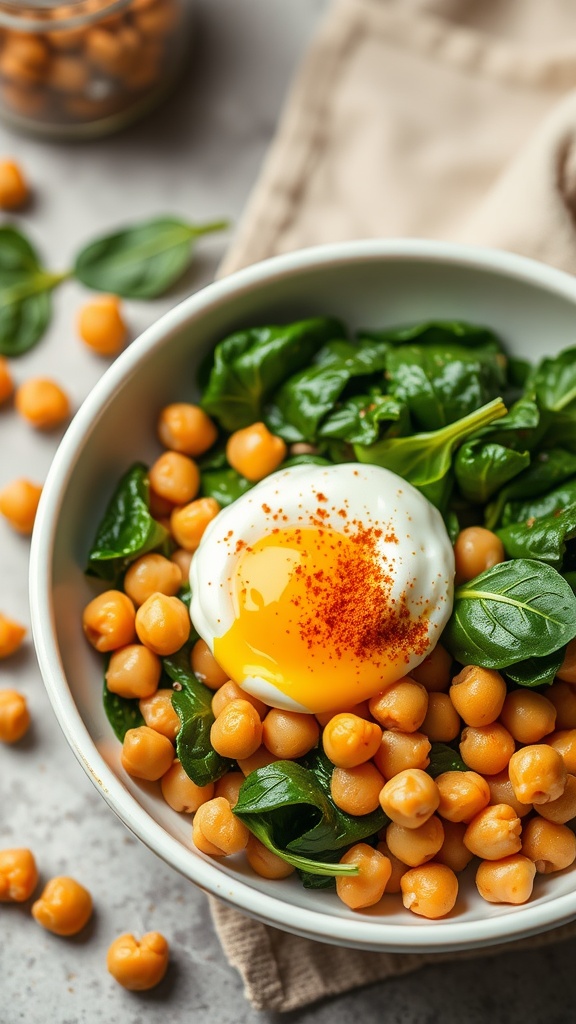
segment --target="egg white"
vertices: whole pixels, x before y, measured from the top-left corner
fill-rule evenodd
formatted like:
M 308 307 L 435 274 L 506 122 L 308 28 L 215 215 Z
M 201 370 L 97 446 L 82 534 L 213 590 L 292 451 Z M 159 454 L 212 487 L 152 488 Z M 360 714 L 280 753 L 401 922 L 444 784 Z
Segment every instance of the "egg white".
M 437 642 L 452 610 L 454 567 L 453 549 L 440 513 L 414 487 L 392 472 L 374 465 L 351 463 L 331 466 L 301 465 L 279 471 L 269 476 L 218 514 L 208 527 L 191 562 L 190 577 L 192 596 L 190 611 L 194 627 L 214 653 L 214 639 L 228 633 L 235 616 L 230 583 L 239 558 L 237 541 L 253 544 L 278 526 L 285 528 L 310 525 L 319 507 L 318 493 L 327 499 L 321 503 L 326 514 L 323 525 L 343 534 L 346 523 L 359 519 L 366 528 L 382 527 L 382 535 L 377 543 L 379 552 L 395 568 L 390 597 L 399 599 L 403 594 L 416 620 L 421 616 L 422 601 L 429 601 L 428 635 L 429 645 L 425 653 L 414 654 L 403 667 L 403 674 L 407 673 L 424 659 Z M 234 680 L 244 690 L 275 707 L 304 712 L 309 710 L 260 677 L 252 676 Z M 344 506 L 347 514 L 346 521 L 338 513 Z M 395 539 L 389 539 L 392 529 Z

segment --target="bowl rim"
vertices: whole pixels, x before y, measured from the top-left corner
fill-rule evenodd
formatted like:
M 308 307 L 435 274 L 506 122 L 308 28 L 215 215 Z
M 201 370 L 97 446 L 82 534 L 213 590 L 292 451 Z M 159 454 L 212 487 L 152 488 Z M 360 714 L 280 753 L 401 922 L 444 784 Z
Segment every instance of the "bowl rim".
M 493 272 L 536 286 L 574 303 L 576 317 L 576 280 L 564 272 L 519 255 L 494 249 L 421 239 L 369 239 L 310 247 L 267 259 L 214 282 L 181 301 L 152 324 L 107 369 L 77 411 L 57 449 L 42 492 L 31 543 L 29 582 L 32 633 L 43 681 L 60 726 L 78 761 L 114 812 L 139 839 L 165 861 L 204 890 L 257 920 L 299 935 L 334 944 L 370 950 L 406 952 L 439 951 L 486 946 L 532 935 L 576 918 L 576 892 L 561 894 L 537 904 L 525 904 L 515 912 L 489 917 L 481 921 L 464 921 L 448 918 L 433 922 L 420 919 L 421 927 L 410 927 L 359 915 L 352 919 L 297 906 L 282 898 L 260 892 L 240 876 L 233 877 L 221 871 L 218 863 L 191 853 L 154 820 L 125 787 L 100 754 L 79 713 L 66 678 L 56 640 L 54 607 L 52 600 L 52 559 L 59 512 L 73 468 L 97 415 L 103 411 L 117 387 L 127 379 L 142 358 L 162 344 L 165 338 L 200 318 L 220 304 L 273 281 L 314 269 L 349 263 L 392 261 L 441 263 Z

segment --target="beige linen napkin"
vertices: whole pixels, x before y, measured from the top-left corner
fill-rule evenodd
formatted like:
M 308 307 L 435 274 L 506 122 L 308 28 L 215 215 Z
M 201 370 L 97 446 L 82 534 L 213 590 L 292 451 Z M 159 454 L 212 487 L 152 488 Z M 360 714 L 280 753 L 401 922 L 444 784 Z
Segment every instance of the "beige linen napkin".
M 275 138 L 236 239 L 221 268 L 223 274 L 275 254 L 318 243 L 363 237 L 414 235 L 487 244 L 515 250 L 576 274 L 576 41 L 573 0 L 370 0 L 339 0 L 328 12 L 296 78 Z M 212 901 L 213 916 L 225 953 L 244 978 L 246 995 L 257 1008 L 286 1011 L 366 983 L 409 972 L 426 963 L 454 958 L 454 954 L 385 954 L 343 950 L 286 934 L 245 918 L 226 905 Z M 497 947 L 507 951 L 559 941 L 576 935 L 576 924 L 569 924 L 538 937 Z M 482 950 L 457 956 L 482 956 Z

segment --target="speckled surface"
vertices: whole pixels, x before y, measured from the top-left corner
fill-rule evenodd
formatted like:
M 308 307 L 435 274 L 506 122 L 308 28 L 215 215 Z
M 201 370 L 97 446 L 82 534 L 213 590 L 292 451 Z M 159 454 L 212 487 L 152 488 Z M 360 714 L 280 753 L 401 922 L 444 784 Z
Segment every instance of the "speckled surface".
M 28 737 L 14 748 L 0 747 L 0 846 L 29 845 L 36 853 L 43 879 L 59 873 L 74 875 L 91 889 L 96 909 L 93 922 L 79 938 L 62 940 L 42 931 L 31 918 L 28 905 L 0 907 L 0 1024 L 155 1024 L 181 1021 L 238 1024 L 280 1019 L 251 1009 L 242 996 L 241 980 L 225 961 L 213 931 L 204 895 L 168 868 L 129 834 L 95 791 L 67 745 L 46 698 L 29 638 L 20 655 L 0 665 L 0 687 L 15 686 L 28 696 L 35 723 Z M 81 146 L 41 143 L 0 130 L 0 155 L 11 154 L 23 163 L 35 188 L 35 203 L 21 220 L 53 268 L 64 266 L 75 249 L 94 233 L 126 220 L 166 210 L 205 220 L 225 214 L 237 220 L 254 180 L 275 124 L 291 74 L 326 0 L 198 0 L 197 43 L 191 70 L 174 101 L 140 125 L 115 138 Z M 563 1024 L 574 1019 L 576 942 L 543 951 L 435 967 L 286 1016 L 287 1022 L 343 1024 L 353 1019 L 403 1024 Z M 83 291 L 70 283 L 56 296 L 53 326 L 40 347 L 13 365 L 17 381 L 36 374 L 50 374 L 65 385 L 77 407 L 107 365 L 89 354 L 76 339 L 73 324 Z M 117 933 L 153 929 L 166 933 L 174 952 L 167 979 L 153 992 L 139 996 L 122 991 L 105 972 L 105 950 Z M 43 480 L 59 436 L 37 436 L 8 409 L 0 411 L 0 486 L 18 474 Z M 28 623 L 27 574 L 28 544 L 0 522 L 0 609 Z M 150 305 L 127 303 L 127 312 L 134 335 L 182 296 L 211 279 L 228 239 L 218 236 L 204 242 L 193 271 L 173 295 Z

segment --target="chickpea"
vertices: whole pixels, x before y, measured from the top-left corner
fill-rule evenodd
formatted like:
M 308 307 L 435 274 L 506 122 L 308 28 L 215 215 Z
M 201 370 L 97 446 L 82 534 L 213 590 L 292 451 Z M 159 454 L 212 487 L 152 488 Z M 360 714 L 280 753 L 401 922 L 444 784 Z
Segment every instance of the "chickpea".
M 565 763 L 567 771 L 572 774 L 576 774 L 576 729 L 569 730 L 560 730 L 548 735 L 543 741 L 558 751 L 561 755 Z
M 197 549 L 204 533 L 209 524 L 218 514 L 221 507 L 213 497 L 203 497 L 195 500 L 182 507 L 174 509 L 170 517 L 170 529 L 177 544 L 186 550 L 193 552 Z
M 172 31 L 178 19 L 177 9 L 171 4 L 165 2 L 160 4 L 155 4 L 138 12 L 136 19 L 136 24 L 138 29 L 145 37 L 149 36 L 155 40 L 159 36 L 166 36 Z
M 34 856 L 28 848 L 0 849 L 0 902 L 24 902 L 31 897 L 37 885 L 39 876 Z
M 244 777 L 249 775 L 253 771 L 259 768 L 264 767 L 275 762 L 280 759 L 273 754 L 262 744 L 255 752 L 246 758 L 237 759 L 237 763 Z
M 431 748 L 430 742 L 424 734 L 417 732 L 408 734 L 392 731 L 385 731 L 383 735 L 380 745 L 374 756 L 374 761 L 385 779 L 390 779 L 403 770 L 410 768 L 417 768 L 424 770 L 430 763 L 429 755 Z
M 171 766 L 174 758 L 174 747 L 170 740 L 166 737 L 147 726 L 140 726 L 127 731 L 124 738 L 121 756 L 121 762 L 125 771 L 133 777 L 149 781 L 159 780 L 168 770 Z
M 92 914 L 92 899 L 89 892 L 77 881 L 69 877 L 62 876 L 51 879 L 46 885 L 40 897 L 32 906 L 31 911 L 34 918 L 45 929 L 59 936 L 69 936 L 74 935 L 81 931 L 88 922 Z
M 419 769 L 408 769 L 401 772 L 386 783 L 380 793 L 379 799 L 381 807 L 387 816 L 395 823 L 409 829 L 416 829 L 427 821 L 437 809 L 440 801 L 440 795 L 437 785 L 431 777 Z
M 18 479 L 7 485 L 0 493 L 0 514 L 4 516 L 12 527 L 18 532 L 25 534 L 31 534 L 42 490 L 41 486 L 24 479 Z
M 546 735 L 554 730 L 556 718 L 556 709 L 552 701 L 538 693 L 525 688 L 513 691 L 507 694 L 500 716 L 500 720 L 517 742 L 524 744 L 535 744 Z
M 20 166 L 15 161 L 9 160 L 2 160 L 0 163 L 0 208 L 6 210 L 10 210 L 19 208 L 25 205 L 29 199 L 29 189 Z
M 129 991 L 146 991 L 160 983 L 166 974 L 169 958 L 169 948 L 166 939 L 158 932 L 145 933 L 139 943 L 132 934 L 127 933 L 120 936 L 112 942 L 107 953 L 107 969 L 117 982 Z
M 85 50 L 89 60 L 100 72 L 117 77 L 130 71 L 138 54 L 139 44 L 139 35 L 130 28 L 125 28 L 118 30 L 110 30 L 97 27 L 93 27 L 87 32 Z
M 513 808 L 506 804 L 498 804 L 486 807 L 477 814 L 468 825 L 464 837 L 464 844 L 474 855 L 486 860 L 497 860 L 519 852 L 521 848 L 521 822 Z
M 193 841 L 197 848 L 203 852 L 212 856 L 226 856 L 235 854 L 246 848 L 250 833 L 242 821 L 234 815 L 227 800 L 222 797 L 215 797 L 200 806 L 194 817 L 193 828 Z
M 564 824 L 549 820 L 536 816 L 528 821 L 524 828 L 522 840 L 522 853 L 534 862 L 536 870 L 539 874 L 547 874 L 567 868 L 576 860 L 576 837 L 573 831 Z
M 139 640 L 153 652 L 162 656 L 167 656 L 179 650 L 187 640 L 189 636 L 191 625 L 187 607 L 179 598 L 161 593 L 152 593 L 137 610 L 135 618 L 135 627 Z
M 149 472 L 150 485 L 155 493 L 176 505 L 184 505 L 192 501 L 197 495 L 200 485 L 200 475 L 197 464 L 188 456 L 176 451 L 165 451 L 152 466 Z
M 124 577 L 124 589 L 126 593 L 137 607 L 141 606 L 152 594 L 159 593 L 174 597 L 182 586 L 182 575 L 177 565 L 169 559 L 158 553 L 149 553 L 140 557 L 131 564 Z
M 37 429 L 48 430 L 53 428 L 69 417 L 70 413 L 70 405 L 68 397 L 61 387 L 51 379 L 43 378 L 30 378 L 19 386 L 15 395 L 15 407 L 21 416 Z
M 295 868 L 280 857 L 265 847 L 254 835 L 250 834 L 248 840 L 246 847 L 246 855 L 249 863 L 253 870 L 260 876 L 269 879 L 282 879 L 288 877 L 295 872 Z
M 334 710 L 314 713 L 320 726 L 324 728 L 335 714 L 347 713 L 351 713 L 368 721 L 372 720 L 367 700 L 344 707 L 340 707 Z
M 515 750 L 514 739 L 506 729 L 498 722 L 494 722 L 489 725 L 477 728 L 467 727 L 462 732 L 459 748 L 462 759 L 470 769 L 484 775 L 498 774 L 506 768 Z
M 552 704 L 556 711 L 554 728 L 558 730 L 571 729 L 576 728 L 576 687 L 562 680 L 558 680 L 546 689 L 546 697 Z M 532 740 L 527 742 L 536 742 L 536 740 Z M 553 731 L 549 729 L 547 733 Z
M 14 391 L 14 386 L 11 374 L 10 373 L 8 360 L 5 358 L 0 356 L 0 405 L 8 401 L 11 397 Z
M 336 889 L 338 897 L 351 909 L 357 910 L 372 906 L 380 901 L 383 895 L 392 872 L 392 866 L 388 858 L 380 852 L 364 843 L 357 843 L 342 856 L 339 864 L 351 864 L 358 865 L 358 875 L 342 876 L 336 876 Z
M 542 804 L 555 800 L 563 794 L 566 783 L 567 773 L 562 756 L 552 747 L 544 744 L 526 746 L 519 750 L 511 757 L 509 765 L 509 775 L 516 797 L 524 803 Z
M 175 759 L 171 766 L 161 779 L 161 791 L 166 802 L 177 812 L 192 813 L 196 812 L 201 805 L 211 799 L 214 794 L 214 782 L 201 786 L 197 785 L 185 772 L 179 760 Z
M 562 664 L 557 672 L 557 678 L 568 683 L 576 683 L 576 637 L 568 643 Z
M 411 678 L 425 686 L 428 692 L 434 692 L 447 691 L 450 684 L 453 659 L 451 655 L 439 642 L 424 660 L 415 668 L 411 669 Z
M 26 629 L 16 621 L 10 619 L 0 612 L 0 660 L 8 657 L 16 652 L 20 647 L 26 634 Z
M 170 557 L 180 569 L 183 582 L 188 580 L 189 576 L 193 552 L 189 552 L 182 548 L 177 548 L 172 553 Z
M 262 741 L 262 723 L 257 711 L 248 701 L 240 699 L 232 701 L 224 707 L 220 714 L 211 727 L 210 738 L 213 747 L 222 756 L 234 759 L 244 759 L 255 753 Z
M 127 595 L 117 590 L 109 590 L 99 595 L 90 602 L 84 610 L 82 623 L 84 632 L 91 645 L 101 653 L 112 651 L 130 644 L 135 640 L 135 611 L 133 603 Z
M 461 726 L 461 721 L 448 694 L 440 692 L 429 693 L 427 713 L 422 723 L 422 730 L 431 742 L 438 742 L 449 743 L 460 734 Z
M 197 678 L 212 690 L 216 690 L 229 680 L 228 674 L 221 668 L 204 640 L 199 639 L 192 648 L 191 655 L 191 667 Z
M 159 657 L 152 651 L 140 644 L 129 644 L 113 651 L 110 658 L 105 676 L 107 686 L 109 691 L 125 698 L 149 698 L 157 691 L 162 669 L 162 664 Z
M 283 759 L 296 759 L 303 756 L 318 744 L 320 733 L 320 728 L 313 714 L 307 714 L 273 708 L 268 711 L 263 721 L 262 741 L 269 751 L 277 757 Z
M 260 718 L 263 719 L 269 710 L 268 706 L 262 701 L 240 688 L 236 683 L 231 680 L 227 680 L 224 684 L 217 689 L 212 700 L 212 708 L 213 714 L 217 717 L 221 713 L 225 706 L 233 700 L 246 700 L 255 708 L 258 713 Z
M 356 766 L 370 760 L 379 748 L 382 737 L 382 729 L 377 725 L 350 713 L 341 713 L 331 718 L 324 730 L 322 740 L 324 750 L 327 756 L 337 767 L 348 768 Z
M 224 797 L 233 809 L 238 801 L 240 789 L 245 779 L 245 775 L 242 772 L 230 771 L 215 782 L 214 797 Z
M 440 798 L 437 812 L 445 819 L 452 822 L 470 822 L 475 815 L 490 803 L 490 791 L 487 781 L 475 772 L 448 771 L 438 776 L 436 782 Z
M 453 679 L 449 692 L 451 700 L 456 710 L 467 725 L 474 727 L 480 727 L 488 725 L 496 721 L 502 710 L 507 693 L 505 681 L 499 672 L 475 666 L 467 666 Z
M 100 295 L 86 303 L 80 310 L 78 317 L 78 333 L 85 344 L 97 354 L 103 356 L 115 356 L 124 345 L 127 337 L 127 329 L 122 315 L 120 299 L 113 295 Z
M 149 504 L 149 510 L 152 517 L 158 521 L 167 520 L 169 525 L 169 517 L 175 506 L 173 503 L 163 498 L 159 495 L 150 487 L 148 496 Z
M 161 442 L 167 449 L 195 457 L 204 453 L 215 443 L 218 433 L 216 426 L 210 418 L 199 406 L 186 403 L 175 403 L 163 408 L 158 421 L 158 434 Z
M 428 706 L 428 693 L 423 685 L 414 681 L 407 676 L 389 685 L 385 690 L 369 700 L 369 710 L 374 719 L 385 728 L 409 733 L 418 730 L 424 721 Z
M 488 776 L 485 781 L 487 782 L 490 792 L 490 803 L 495 804 L 504 803 L 510 805 L 515 811 L 518 817 L 522 818 L 528 814 L 532 809 L 532 805 L 523 803 L 517 799 L 514 790 L 510 781 L 508 770 L 504 769 L 503 771 L 495 775 Z
M 287 456 L 287 447 L 282 438 L 272 434 L 262 421 L 231 433 L 226 445 L 226 455 L 231 467 L 251 482 L 257 482 L 276 470 Z
M 474 856 L 464 844 L 464 836 L 466 829 L 466 824 L 462 822 L 454 822 L 445 820 L 443 824 L 444 832 L 444 841 L 440 850 L 436 855 L 436 860 L 440 863 L 445 864 L 456 873 L 463 871 Z
M 384 778 L 373 763 L 369 761 L 352 768 L 334 768 L 331 779 L 331 795 L 335 804 L 346 813 L 359 816 L 371 813 L 378 808 L 380 791 L 384 785 Z
M 444 829 L 442 823 L 437 815 L 432 815 L 425 823 L 416 828 L 406 828 L 393 822 L 388 825 L 385 838 L 390 851 L 402 862 L 411 867 L 417 867 L 432 859 L 440 850 L 444 841 Z
M 70 94 L 83 93 L 86 89 L 88 82 L 89 70 L 85 61 L 79 58 L 65 54 L 52 55 L 49 67 L 49 83 L 52 89 L 63 94 Z
M 406 872 L 401 878 L 401 886 L 403 905 L 417 915 L 430 919 L 436 919 L 446 916 L 453 908 L 456 902 L 458 894 L 458 881 L 454 872 L 446 865 L 438 863 L 428 864 L 418 866 Z
M 565 787 L 561 796 L 556 799 L 539 805 L 535 808 L 542 817 L 558 824 L 563 824 L 573 820 L 576 816 L 576 776 L 568 774 Z
M 172 704 L 172 689 L 162 689 L 158 690 L 150 696 L 139 700 L 139 708 L 146 725 L 166 737 L 171 741 L 175 741 L 181 727 L 180 719 Z
M 486 570 L 504 561 L 506 557 L 504 547 L 500 539 L 491 531 L 479 526 L 473 526 L 464 529 L 458 535 L 454 548 L 456 571 L 456 582 L 461 583 L 472 579 L 479 575 Z
M 476 883 L 478 891 L 485 900 L 492 903 L 500 903 L 521 904 L 526 902 L 532 894 L 534 878 L 536 873 L 535 866 L 531 860 L 522 854 L 515 854 L 496 860 L 485 860 L 479 865 L 476 875 Z
M 387 846 L 386 842 L 382 840 L 377 844 L 377 850 L 390 860 L 391 868 L 391 874 L 385 889 L 386 895 L 391 894 L 398 894 L 401 890 L 400 881 L 403 875 L 408 869 L 407 865 L 394 856 Z
M 0 689 L 0 742 L 11 744 L 19 741 L 29 729 L 30 723 L 30 715 L 25 697 L 17 691 L 10 689 Z

